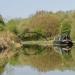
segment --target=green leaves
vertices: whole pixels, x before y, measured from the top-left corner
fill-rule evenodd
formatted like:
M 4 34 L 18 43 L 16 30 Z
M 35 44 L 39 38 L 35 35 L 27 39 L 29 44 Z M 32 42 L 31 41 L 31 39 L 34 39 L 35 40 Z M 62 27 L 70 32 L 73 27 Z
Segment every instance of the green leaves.
M 0 31 L 3 31 L 4 29 L 4 25 L 3 27 L 0 23 Z
M 11 32 L 12 32 L 16 34 L 18 33 L 17 28 L 20 21 L 18 20 L 20 19 L 12 19 L 8 21 L 6 28 L 8 30 Z
M 68 20 L 64 20 L 61 25 L 61 35 L 70 35 L 71 29 L 71 22 Z
M 1 15 L 0 16 L 0 31 L 3 31 L 4 29 L 5 24 Z

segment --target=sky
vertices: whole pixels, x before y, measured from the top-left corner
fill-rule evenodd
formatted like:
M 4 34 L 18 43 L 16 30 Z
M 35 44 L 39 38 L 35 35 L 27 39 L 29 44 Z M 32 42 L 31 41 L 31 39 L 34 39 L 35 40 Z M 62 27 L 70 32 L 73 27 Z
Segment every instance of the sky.
M 38 70 L 30 66 L 17 66 L 7 65 L 5 69 L 5 72 L 1 75 L 75 75 L 75 72 L 71 70 L 70 72 L 70 70 L 62 71 L 57 70 L 53 71 L 49 71 L 45 72 L 38 71 Z
M 75 10 L 75 0 L 0 0 L 0 13 L 3 17 L 7 19 L 16 18 L 21 18 L 19 17 L 24 18 L 25 18 L 32 15 L 32 14 L 37 13 L 35 12 L 40 10 L 53 11 L 57 11 L 61 10 L 65 11 L 70 10 Z

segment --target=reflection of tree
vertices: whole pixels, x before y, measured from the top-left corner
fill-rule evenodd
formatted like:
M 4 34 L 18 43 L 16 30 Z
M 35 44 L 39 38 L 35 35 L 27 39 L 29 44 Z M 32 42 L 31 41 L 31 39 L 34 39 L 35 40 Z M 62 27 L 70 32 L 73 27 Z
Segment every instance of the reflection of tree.
M 45 46 L 35 45 L 23 45 L 23 47 L 22 47 L 25 55 L 38 55 L 42 53 L 43 52 L 48 49 L 52 49 L 51 45 L 49 48 L 49 46 Z M 51 53 L 51 52 L 50 51 L 50 53 Z
M 7 59 L 5 58 L 0 58 L 0 73 L 2 73 L 3 72 L 5 67 L 7 63 Z
M 33 66 L 34 67 L 35 67 L 40 70 L 43 71 L 54 70 L 52 69 L 59 68 L 61 65 L 62 61 L 61 60 L 61 56 L 60 58 L 59 54 L 55 53 L 54 51 L 50 49 L 51 50 L 48 49 L 46 50 L 40 55 L 32 56 L 28 58 L 31 59 L 27 61 L 31 63 L 28 63 Z M 30 62 L 30 60 L 31 60 L 31 61 Z
M 1 75 L 1 73 L 3 73 L 5 66 L 0 66 L 0 74 Z

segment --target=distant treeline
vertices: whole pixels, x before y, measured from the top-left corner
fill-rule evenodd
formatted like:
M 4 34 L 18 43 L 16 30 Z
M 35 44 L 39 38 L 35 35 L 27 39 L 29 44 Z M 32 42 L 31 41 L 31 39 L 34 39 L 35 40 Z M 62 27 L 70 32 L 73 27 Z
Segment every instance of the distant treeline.
M 70 27 L 74 26 L 75 22 L 75 11 L 69 11 L 63 12 L 65 11 L 60 11 L 53 13 L 54 12 L 40 11 L 39 12 L 35 12 L 37 13 L 27 18 L 23 19 L 22 18 L 16 19 L 11 19 L 6 23 L 4 22 L 2 16 L 0 16 L 0 31 L 9 31 L 16 35 L 21 39 L 23 40 L 27 38 L 26 37 L 28 38 L 29 35 L 31 38 L 34 38 L 35 35 L 36 37 L 35 36 L 35 40 L 37 36 L 38 37 L 40 38 L 38 34 L 37 35 L 31 34 L 26 34 L 30 32 L 35 32 L 40 34 L 47 38 L 48 38 L 52 39 L 53 37 L 58 35 L 59 34 L 63 33 L 64 35 L 64 33 L 69 34 L 70 34 L 72 28 Z

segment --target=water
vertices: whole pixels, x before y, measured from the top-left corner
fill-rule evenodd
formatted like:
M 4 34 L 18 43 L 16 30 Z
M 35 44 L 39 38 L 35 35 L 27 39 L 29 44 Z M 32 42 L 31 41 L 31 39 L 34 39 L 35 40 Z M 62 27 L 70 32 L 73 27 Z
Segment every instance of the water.
M 75 71 L 74 73 L 75 67 L 75 48 L 72 49 L 71 54 L 72 55 L 67 56 L 69 55 L 65 56 L 67 55 L 62 55 L 55 51 L 56 49 L 54 50 L 53 46 L 43 46 L 35 45 L 31 45 L 27 46 L 29 45 L 24 45 L 23 49 L 21 49 L 22 52 L 19 51 L 19 54 L 14 56 L 13 59 L 12 59 L 6 63 L 8 65 L 5 65 L 5 64 L 1 67 L 5 69 L 4 70 L 3 69 L 1 75 L 61 75 L 59 74 L 64 75 L 62 74 L 67 75 L 65 74 L 71 75 L 75 75 Z M 19 62 L 19 66 L 18 64 Z
M 28 66 L 13 66 L 9 64 L 7 64 L 7 67 L 6 65 L 5 70 L 3 74 L 1 75 L 75 75 L 75 72 L 70 70 L 61 71 L 57 70 L 44 72 L 38 71 L 37 69 L 27 65 Z

